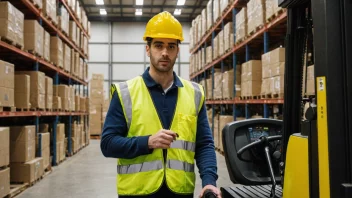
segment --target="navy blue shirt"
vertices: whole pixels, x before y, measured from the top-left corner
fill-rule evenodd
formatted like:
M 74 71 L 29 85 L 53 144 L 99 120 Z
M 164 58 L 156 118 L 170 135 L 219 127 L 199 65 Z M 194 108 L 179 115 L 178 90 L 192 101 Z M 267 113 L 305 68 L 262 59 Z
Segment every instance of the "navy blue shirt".
M 101 140 L 101 149 L 104 156 L 114 158 L 125 158 L 130 159 L 142 155 L 150 154 L 153 150 L 148 148 L 148 140 L 149 136 L 143 136 L 127 138 L 127 124 L 123 112 L 122 107 L 116 92 L 112 96 L 112 97 L 104 125 Z M 205 104 L 203 104 L 198 116 L 197 125 L 195 158 L 197 167 L 198 167 L 203 187 L 210 184 L 216 186 L 216 181 L 218 177 L 217 172 L 217 165 L 213 139 L 206 112 Z M 173 118 L 177 98 L 178 90 L 184 87 L 182 83 L 174 72 L 174 82 L 170 89 L 165 93 L 160 84 L 157 84 L 152 78 L 149 73 L 149 67 L 142 75 L 143 79 L 151 94 L 151 97 L 154 102 L 157 111 L 161 120 L 162 124 L 165 129 L 169 129 Z M 164 188 L 159 189 L 163 196 L 170 193 L 168 189 L 164 184 Z M 154 197 L 152 196 L 142 196 L 145 197 Z M 176 197 L 183 197 L 179 195 Z

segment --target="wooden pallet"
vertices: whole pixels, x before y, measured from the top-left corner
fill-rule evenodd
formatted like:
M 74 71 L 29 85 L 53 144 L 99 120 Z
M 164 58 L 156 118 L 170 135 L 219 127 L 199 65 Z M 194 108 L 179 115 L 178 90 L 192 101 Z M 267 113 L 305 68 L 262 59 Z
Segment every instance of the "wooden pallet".
M 29 187 L 29 184 L 27 183 L 23 183 L 25 184 L 11 184 L 10 187 L 10 193 L 6 196 L 3 198 L 10 198 L 14 197 L 18 195 L 24 191 Z
M 261 98 L 260 94 L 259 96 L 242 96 L 241 95 L 240 100 L 250 100 L 257 99 L 261 99 Z
M 255 28 L 254 27 L 254 31 L 253 29 L 252 31 L 248 33 L 248 36 L 250 36 L 254 34 L 259 31 L 259 30 L 263 28 L 264 25 L 262 25 L 264 24 L 260 25 Z
M 223 10 L 221 16 L 225 15 L 225 14 L 229 9 L 231 7 L 231 3 L 229 2 L 225 9 Z
M 0 107 L 0 112 L 15 112 L 16 110 L 16 108 L 14 107 Z
M 35 0 L 29 0 L 34 6 L 40 10 L 42 10 L 42 6 L 41 8 L 40 5 L 36 2 L 33 1 Z
M 9 44 L 21 50 L 24 50 L 24 46 L 19 44 L 12 40 L 6 37 L 2 36 L 1 38 L 0 36 L 0 40 Z
M 62 109 L 53 109 L 54 112 L 62 112 Z
M 43 58 L 43 55 L 38 54 L 35 50 L 28 50 L 27 52 L 32 54 L 38 57 Z
M 19 112 L 24 112 L 31 111 L 30 108 L 16 108 L 16 111 Z
M 101 135 L 90 135 L 90 139 L 95 139 L 100 140 L 101 139 Z
M 270 95 L 272 96 L 270 97 L 280 99 L 284 98 L 284 93 L 274 93 Z
M 52 110 L 54 109 L 46 108 L 45 111 L 50 112 L 54 111 Z
M 274 14 L 269 17 L 266 18 L 266 21 L 267 23 L 272 21 L 276 18 L 285 11 L 284 10 L 282 7 L 281 9 L 277 10 Z

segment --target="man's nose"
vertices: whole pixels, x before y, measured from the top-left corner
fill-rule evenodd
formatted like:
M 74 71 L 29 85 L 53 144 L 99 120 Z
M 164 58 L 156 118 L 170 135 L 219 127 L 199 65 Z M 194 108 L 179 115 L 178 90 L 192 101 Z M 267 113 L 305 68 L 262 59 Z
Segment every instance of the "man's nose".
M 168 53 L 167 48 L 164 48 L 162 51 L 162 56 L 164 57 L 168 57 Z

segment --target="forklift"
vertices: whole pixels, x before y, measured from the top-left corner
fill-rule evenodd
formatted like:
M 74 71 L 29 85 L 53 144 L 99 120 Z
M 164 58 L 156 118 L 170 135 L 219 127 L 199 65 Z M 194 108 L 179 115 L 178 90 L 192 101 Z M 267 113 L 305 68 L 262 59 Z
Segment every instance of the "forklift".
M 234 183 L 232 187 L 221 187 L 222 198 L 269 197 L 300 198 L 352 198 L 352 11 L 352 0 L 278 0 L 280 6 L 287 9 L 287 31 L 285 39 L 286 55 L 284 89 L 283 121 L 271 119 L 252 119 L 228 123 L 222 130 L 223 134 L 222 139 L 224 147 L 224 154 L 230 179 Z M 316 67 L 314 73 L 315 81 L 315 96 L 306 97 L 302 93 L 304 71 L 308 61 Z M 303 106 L 307 106 L 306 111 L 303 110 Z

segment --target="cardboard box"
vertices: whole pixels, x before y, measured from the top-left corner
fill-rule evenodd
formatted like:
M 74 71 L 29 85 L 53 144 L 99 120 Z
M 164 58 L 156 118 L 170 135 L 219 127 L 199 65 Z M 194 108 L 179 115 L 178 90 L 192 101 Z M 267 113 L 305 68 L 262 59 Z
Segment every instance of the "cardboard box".
M 51 60 L 50 57 L 50 34 L 44 30 L 44 50 L 43 48 L 44 59 L 49 61 Z
M 221 151 L 224 151 L 222 139 L 222 131 L 226 124 L 227 124 L 234 121 L 234 117 L 231 115 L 232 116 L 226 115 L 220 115 L 219 120 L 219 147 Z
M 245 63 L 247 64 L 245 69 L 247 74 L 247 79 L 246 77 L 245 81 L 254 81 L 261 80 L 262 78 L 262 64 L 260 60 L 252 60 Z
M 248 23 L 247 13 L 247 9 L 248 8 L 244 7 L 237 13 L 236 18 L 236 39 L 235 41 L 236 43 L 244 39 L 245 35 L 246 37 L 248 33 L 248 28 L 247 21 Z
M 266 78 L 262 80 L 261 93 L 261 95 L 264 95 L 271 94 L 270 87 L 270 79 L 268 78 Z
M 215 114 L 214 117 L 214 124 L 213 128 L 214 128 L 213 134 L 214 142 L 216 148 L 219 148 L 219 114 Z
M 11 165 L 10 178 L 11 182 L 21 182 L 30 183 L 38 179 L 44 174 L 43 163 L 43 158 L 39 157 L 41 158 L 36 158 L 26 163 L 11 163 Z
M 214 99 L 221 99 L 222 97 L 222 83 L 223 85 L 222 81 L 223 77 L 221 72 L 215 72 L 214 77 Z
M 283 94 L 284 92 L 284 76 L 278 76 L 274 77 L 274 89 L 272 93 L 275 94 Z
M 69 14 L 66 9 L 65 6 L 61 6 L 58 10 L 58 18 L 59 26 L 63 32 L 67 34 L 68 36 L 69 32 Z
M 10 161 L 10 131 L 9 127 L 0 127 L 0 167 L 9 165 Z M 1 188 L 0 191 L 1 193 Z
M 53 109 L 56 110 L 61 110 L 62 109 L 61 98 L 62 97 L 57 96 L 53 96 Z
M 59 162 L 63 161 L 66 157 L 66 153 L 65 140 L 61 141 L 56 143 L 56 150 L 57 162 Z
M 57 135 L 56 139 L 58 143 L 59 142 L 64 141 L 65 137 L 65 124 L 63 123 L 59 123 L 61 124 L 57 124 L 57 129 L 56 133 L 57 131 Z
M 77 26 L 75 22 L 76 21 L 70 21 L 69 24 L 70 22 L 69 29 L 69 37 L 75 44 L 77 43 L 76 38 L 76 34 Z
M 39 133 L 37 139 L 37 144 L 36 148 L 38 151 L 40 145 L 43 161 L 43 169 L 45 170 L 50 164 L 50 133 L 48 132 L 46 133 Z M 42 141 L 39 141 L 40 140 Z
M 248 33 L 250 33 L 256 30 L 257 27 L 260 27 L 264 25 L 265 23 L 266 18 L 265 15 L 265 0 L 252 0 L 247 3 L 247 8 L 248 26 Z
M 0 36 L 5 38 L 21 46 L 24 46 L 24 37 L 23 33 L 24 25 L 24 14 L 21 12 L 10 3 L 6 1 L 2 1 L 4 2 L 0 2 L 0 24 L 3 24 L 0 28 Z
M 37 20 L 24 20 L 24 50 L 34 51 L 37 54 L 42 57 L 44 56 L 44 31 L 43 27 L 39 24 Z
M 49 77 L 46 76 L 45 79 L 45 107 L 48 109 L 52 109 L 53 101 L 53 79 Z
M 75 98 L 75 111 L 77 112 L 81 111 L 80 106 L 81 108 L 80 101 L 81 100 L 80 96 L 76 95 Z
M 8 195 L 9 193 L 10 195 L 10 168 L 5 168 L 7 169 L 0 170 L 0 197 L 4 197 Z
M 14 72 L 15 69 L 13 64 L 0 60 L 0 80 L 1 78 L 0 87 L 2 87 L 14 89 L 15 85 Z
M 13 107 L 14 105 L 14 89 L 8 88 L 0 87 L 0 106 L 7 107 Z
M 259 96 L 261 93 L 261 87 L 262 81 L 261 79 L 257 81 L 250 81 L 246 82 L 248 86 L 247 85 L 248 90 L 247 88 L 247 93 L 248 95 L 246 96 Z
M 18 126 L 10 127 L 10 162 L 16 162 L 23 163 L 31 160 L 35 158 L 35 139 L 35 126 L 30 125 L 32 126 Z
M 57 11 L 56 0 L 43 0 L 43 10 L 42 10 L 45 16 L 49 16 L 49 18 L 51 18 L 55 23 L 56 25 L 58 22 L 57 15 Z
M 30 76 L 30 98 L 31 108 L 45 108 L 45 75 L 43 72 L 31 71 L 16 71 L 16 74 L 25 74 Z
M 271 65 L 270 64 L 270 68 L 269 71 L 270 69 L 272 73 L 270 74 L 272 74 L 271 77 L 282 76 L 284 76 L 285 70 L 285 62 L 278 62 L 276 63 L 275 63 Z
M 63 68 L 63 44 L 60 38 L 55 36 L 52 36 L 50 39 L 50 58 L 53 63 L 57 65 L 56 66 Z
M 69 98 L 70 90 L 69 91 L 69 87 L 70 86 L 61 84 L 59 85 L 55 85 L 53 86 L 54 90 L 54 96 L 56 93 L 56 95 L 61 97 L 62 98 Z
M 69 73 L 71 69 L 71 49 L 68 45 L 64 44 L 63 43 L 64 48 L 62 49 L 64 49 L 63 54 L 64 54 L 64 58 L 63 61 L 64 59 L 63 66 L 64 70 L 68 71 Z

